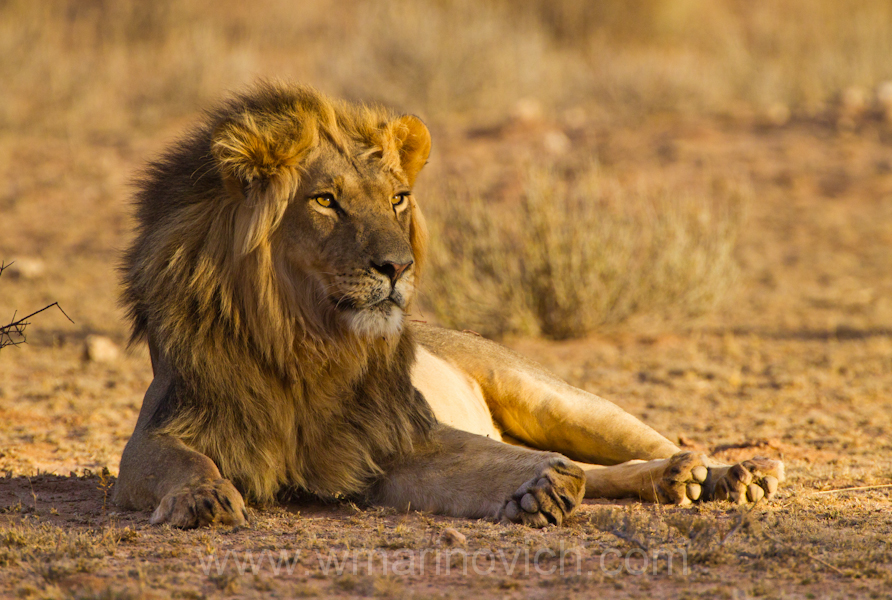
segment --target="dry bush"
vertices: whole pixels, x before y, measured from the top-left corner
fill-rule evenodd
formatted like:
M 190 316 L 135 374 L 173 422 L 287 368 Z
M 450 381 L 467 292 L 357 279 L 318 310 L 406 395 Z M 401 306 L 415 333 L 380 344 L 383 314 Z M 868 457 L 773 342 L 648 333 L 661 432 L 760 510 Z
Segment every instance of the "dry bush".
M 505 221 L 507 210 L 493 210 L 480 196 L 450 189 L 427 195 L 424 202 L 424 208 L 430 230 L 429 262 L 422 280 L 421 304 L 424 309 L 432 311 L 441 324 L 462 329 L 469 328 L 491 337 L 499 337 L 507 333 L 533 333 L 539 329 L 524 288 L 524 271 L 520 257 L 521 245 L 513 236 L 509 221 Z
M 557 176 L 554 171 L 535 169 L 528 173 L 524 202 L 518 207 L 493 207 L 478 195 L 447 193 L 426 202 L 432 234 L 431 258 L 422 300 L 442 324 L 498 337 L 507 333 L 538 334 L 559 339 L 581 336 L 601 326 L 618 323 L 642 313 L 668 317 L 687 317 L 708 312 L 724 296 L 737 273 L 734 251 L 749 194 L 747 185 L 717 179 L 711 186 L 672 188 L 662 185 L 641 185 L 631 191 L 593 167 L 571 178 Z

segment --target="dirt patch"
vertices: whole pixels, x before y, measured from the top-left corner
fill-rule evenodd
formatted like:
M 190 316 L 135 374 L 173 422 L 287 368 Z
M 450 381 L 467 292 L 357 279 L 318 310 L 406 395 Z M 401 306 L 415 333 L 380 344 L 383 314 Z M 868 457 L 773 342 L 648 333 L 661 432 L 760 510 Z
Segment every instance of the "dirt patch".
M 22 349 L 52 356 L 51 366 L 68 380 L 66 402 L 55 402 L 37 392 L 45 387 L 40 361 L 27 360 L 33 377 L 12 377 L 17 395 L 7 397 L 2 431 L 9 442 L 0 461 L 10 475 L 0 479 L 0 596 L 41 597 L 184 597 L 345 596 L 491 598 L 613 597 L 880 597 L 892 578 L 892 489 L 820 492 L 851 487 L 889 484 L 892 472 L 887 401 L 851 402 L 841 392 L 860 398 L 889 384 L 889 371 L 872 379 L 848 378 L 847 371 L 875 363 L 892 366 L 886 345 L 860 339 L 842 341 L 832 350 L 825 342 L 701 334 L 664 336 L 618 334 L 564 343 L 525 340 L 511 343 L 577 385 L 603 393 L 662 431 L 728 461 L 762 454 L 785 459 L 789 476 L 776 501 L 747 511 L 722 503 L 683 508 L 588 500 L 565 527 L 535 531 L 518 527 L 297 498 L 271 507 L 251 507 L 248 528 L 183 531 L 148 525 L 148 513 L 119 511 L 107 501 L 117 461 L 134 421 L 141 387 L 150 379 L 144 355 L 129 356 L 112 365 L 85 365 L 78 347 Z M 841 380 L 813 379 L 828 352 L 846 358 Z M 740 369 L 757 356 L 785 368 Z M 127 383 L 126 371 L 134 385 L 87 387 L 117 377 Z M 447 527 L 465 535 L 465 544 L 449 545 Z M 78 472 L 68 476 L 42 473 L 55 462 L 57 473 Z M 29 357 L 19 352 L 11 363 Z
M 536 531 L 513 525 L 502 525 L 300 499 L 276 507 L 251 508 L 249 527 L 182 531 L 148 525 L 148 513 L 118 512 L 105 501 L 111 477 L 91 474 L 77 476 L 8 477 L 0 480 L 0 559 L 5 575 L 0 580 L 0 596 L 162 598 L 166 597 L 265 596 L 500 597 L 527 598 L 590 597 L 593 592 L 611 597 L 705 597 L 735 593 L 773 597 L 827 597 L 852 591 L 880 594 L 889 579 L 887 540 L 892 532 L 892 495 L 880 490 L 818 501 L 799 486 L 788 487 L 772 505 L 743 510 L 725 505 L 705 505 L 688 508 L 647 506 L 635 503 L 587 502 L 565 527 Z M 839 546 L 815 548 L 810 541 L 817 536 Z M 874 520 L 870 528 L 863 526 L 865 517 Z

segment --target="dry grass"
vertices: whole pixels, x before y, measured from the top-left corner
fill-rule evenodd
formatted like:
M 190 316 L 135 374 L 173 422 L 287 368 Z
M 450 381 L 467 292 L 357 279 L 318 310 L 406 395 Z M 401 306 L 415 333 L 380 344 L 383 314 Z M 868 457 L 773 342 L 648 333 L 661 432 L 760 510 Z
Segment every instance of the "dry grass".
M 879 85 L 892 79 L 892 1 L 864 0 L 852 3 L 800 0 L 785 3 L 695 0 L 635 0 L 631 2 L 576 0 L 551 1 L 531 0 L 482 3 L 463 0 L 417 3 L 404 0 L 380 5 L 367 5 L 360 11 L 362 26 L 350 40 L 348 64 L 366 67 L 374 76 L 349 79 L 343 85 L 363 95 L 410 107 L 423 106 L 430 115 L 470 113 L 479 118 L 496 118 L 510 109 L 518 98 L 531 97 L 553 110 L 581 106 L 595 113 L 605 110 L 633 115 L 658 111 L 731 114 L 747 110 L 777 115 L 780 110 L 814 116 L 837 104 L 848 89 L 858 96 L 854 103 L 872 105 Z M 413 35 L 380 35 L 380 31 L 408 31 Z
M 738 274 L 734 251 L 750 193 L 746 185 L 720 178 L 700 188 L 673 188 L 651 182 L 627 187 L 592 166 L 576 172 L 559 174 L 552 169 L 534 168 L 527 173 L 523 204 L 497 207 L 477 196 L 431 198 L 428 203 L 432 235 L 431 269 L 422 299 L 444 325 L 497 337 L 506 334 L 539 334 L 558 339 L 581 337 L 604 325 L 614 325 L 640 313 L 670 318 L 689 318 L 711 310 L 725 295 Z
M 883 597 L 890 580 L 889 518 L 875 516 L 869 528 L 863 519 L 888 507 L 889 498 L 877 492 L 816 503 L 801 492 L 778 503 L 745 508 L 723 506 L 669 507 L 585 505 L 564 527 L 535 532 L 518 526 L 433 517 L 419 514 L 308 503 L 252 510 L 250 527 L 186 532 L 147 525 L 144 515 L 129 513 L 97 518 L 80 512 L 89 502 L 96 505 L 96 476 L 43 476 L 9 479 L 6 489 L 29 495 L 25 505 L 7 506 L 0 517 L 0 565 L 4 570 L 0 591 L 23 598 L 56 598 L 267 597 L 271 594 L 289 597 L 502 598 L 589 598 L 594 588 L 607 597 L 699 598 L 732 597 Z M 458 547 L 443 543 L 446 528 L 458 530 L 465 539 Z
M 239 88 L 259 76 L 283 76 L 312 81 L 334 92 L 394 104 L 436 119 L 499 119 L 521 98 L 534 98 L 551 111 L 582 107 L 591 115 L 632 115 L 666 110 L 685 113 L 738 113 L 742 110 L 810 115 L 822 113 L 845 96 L 857 111 L 876 107 L 878 86 L 892 77 L 892 0 L 756 2 L 697 0 L 636 0 L 617 4 L 609 0 L 513 1 L 432 0 L 377 3 L 331 0 L 295 6 L 282 0 L 265 0 L 246 7 L 236 2 L 207 0 L 138 2 L 63 0 L 40 2 L 10 0 L 0 5 L 0 129 L 19 131 L 39 129 L 64 137 L 119 131 L 123 128 L 151 129 L 217 98 L 221 90 Z
M 892 3 L 887 0 L 862 0 L 851 2 L 796 0 L 782 3 L 765 2 L 690 0 L 675 1 L 635 0 L 628 2 L 540 2 L 529 0 L 525 3 L 533 8 L 562 47 L 581 51 L 589 68 L 595 73 L 590 90 L 602 101 L 648 110 L 727 112 L 739 104 L 765 109 L 779 102 L 792 110 L 814 114 L 838 99 L 842 91 L 855 85 L 869 94 L 881 83 L 892 78 L 892 66 L 885 57 L 892 53 Z

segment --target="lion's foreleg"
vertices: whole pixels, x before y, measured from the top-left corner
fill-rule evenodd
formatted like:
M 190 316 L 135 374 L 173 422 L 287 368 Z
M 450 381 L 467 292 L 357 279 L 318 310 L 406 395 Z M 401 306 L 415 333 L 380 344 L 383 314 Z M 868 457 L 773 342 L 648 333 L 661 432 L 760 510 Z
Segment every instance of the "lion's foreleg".
M 151 523 L 165 523 L 184 528 L 195 527 L 213 523 L 232 525 L 243 524 L 247 518 L 243 498 L 230 481 L 222 478 L 219 470 L 210 458 L 188 447 L 181 441 L 170 435 L 155 432 L 151 420 L 159 406 L 170 400 L 172 377 L 170 372 L 153 360 L 156 376 L 146 394 L 135 430 L 126 446 L 121 459 L 119 475 L 114 488 L 113 502 L 123 508 L 153 511 Z
M 136 431 L 128 443 L 122 457 L 119 476 L 115 486 L 114 501 L 120 507 L 153 511 L 151 522 L 155 524 L 166 523 L 179 527 L 188 528 L 215 523 L 230 525 L 242 524 L 247 520 L 243 498 L 229 480 L 223 479 L 216 465 L 206 456 L 190 449 L 172 436 Z
M 402 509 L 413 509 L 455 516 L 513 521 L 533 526 L 559 524 L 572 513 L 582 498 L 584 487 L 583 471 L 564 456 L 555 453 L 536 451 L 500 443 L 485 437 L 439 425 L 434 430 L 429 441 L 419 444 L 414 452 L 391 465 L 386 475 L 370 491 L 369 498 L 372 502 Z

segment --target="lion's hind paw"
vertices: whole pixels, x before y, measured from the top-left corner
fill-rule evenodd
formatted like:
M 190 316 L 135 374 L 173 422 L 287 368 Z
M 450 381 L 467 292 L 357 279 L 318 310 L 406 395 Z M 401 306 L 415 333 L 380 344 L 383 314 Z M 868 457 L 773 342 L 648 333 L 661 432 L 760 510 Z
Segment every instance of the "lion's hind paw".
M 711 467 L 708 482 L 708 495 L 707 500 L 725 500 L 738 504 L 753 503 L 763 499 L 770 500 L 774 497 L 779 485 L 784 479 L 784 465 L 782 461 L 761 457 L 756 457 L 731 466 Z

